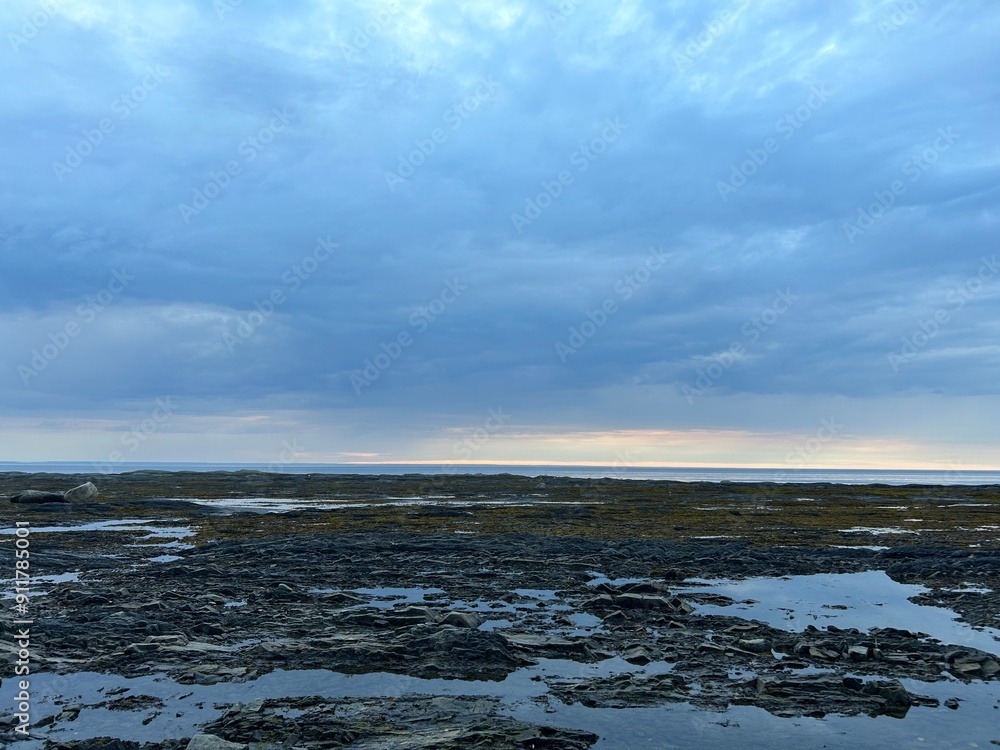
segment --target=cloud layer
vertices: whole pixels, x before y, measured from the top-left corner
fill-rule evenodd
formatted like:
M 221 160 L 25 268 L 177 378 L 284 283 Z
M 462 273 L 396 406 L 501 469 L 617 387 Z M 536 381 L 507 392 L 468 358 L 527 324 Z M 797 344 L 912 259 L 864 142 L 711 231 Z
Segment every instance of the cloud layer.
M 0 11 L 4 91 L 0 227 L 0 411 L 9 459 L 103 458 L 168 395 L 177 410 L 130 459 L 268 460 L 290 436 L 307 436 L 303 459 L 452 460 L 455 433 L 474 434 L 494 407 L 514 416 L 477 448 L 475 459 L 613 461 L 626 448 L 640 461 L 780 464 L 829 417 L 845 426 L 808 464 L 882 461 L 884 465 L 965 463 L 997 467 L 1000 352 L 998 64 L 999 9 L 988 3 L 851 2 L 828 5 L 736 1 L 706 4 L 555 2 L 178 2 L 11 0 Z M 689 436 L 684 451 L 664 434 Z

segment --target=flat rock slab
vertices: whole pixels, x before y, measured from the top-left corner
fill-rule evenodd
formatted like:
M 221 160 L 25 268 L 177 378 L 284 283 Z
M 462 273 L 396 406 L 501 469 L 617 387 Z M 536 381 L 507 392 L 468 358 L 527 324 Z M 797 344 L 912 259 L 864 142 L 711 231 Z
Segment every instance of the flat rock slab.
M 590 708 L 624 708 L 640 706 L 657 706 L 675 702 L 688 702 L 698 706 L 720 710 L 731 704 L 756 706 L 776 715 L 820 717 L 827 714 L 850 715 L 860 714 L 902 716 L 913 706 L 938 706 L 938 700 L 912 694 L 897 680 L 866 680 L 829 673 L 804 675 L 766 674 L 750 679 L 702 679 L 695 681 L 670 673 L 645 677 L 623 674 L 607 678 L 581 679 L 551 679 L 546 681 L 553 695 L 566 704 L 578 703 Z
M 267 747 L 349 747 L 358 749 L 391 748 L 395 750 L 522 750 L 529 748 L 560 750 L 586 750 L 598 741 L 598 736 L 583 731 L 525 723 L 503 715 L 501 702 L 492 698 L 461 696 L 405 696 L 389 700 L 382 698 L 343 698 L 335 701 L 320 697 L 258 701 L 246 706 L 237 706 L 216 721 L 205 727 L 205 731 L 236 743 L 261 743 Z
M 230 742 L 213 735 L 207 734 L 202 734 L 193 736 L 187 746 L 186 750 L 246 750 L 248 746 L 246 743 L 238 743 Z
M 24 490 L 10 496 L 8 500 L 12 503 L 34 504 L 47 503 L 66 503 L 67 499 L 64 493 L 59 493 L 35 490 Z

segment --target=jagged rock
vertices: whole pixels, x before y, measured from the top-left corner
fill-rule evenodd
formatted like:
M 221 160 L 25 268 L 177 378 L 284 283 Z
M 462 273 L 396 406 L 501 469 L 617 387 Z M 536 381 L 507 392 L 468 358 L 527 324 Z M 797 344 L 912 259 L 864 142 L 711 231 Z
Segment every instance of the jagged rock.
M 626 708 L 655 706 L 670 702 L 689 701 L 691 697 L 684 678 L 675 674 L 658 674 L 647 677 L 639 677 L 628 673 L 606 678 L 550 679 L 546 681 L 552 693 L 562 702 L 570 705 L 577 703 L 593 708 Z
M 869 657 L 869 648 L 865 646 L 852 646 L 848 648 L 847 653 L 848 658 L 854 661 L 866 661 Z
M 653 659 L 649 651 L 641 645 L 635 645 L 624 650 L 621 655 L 622 659 L 630 663 L 642 666 L 650 663 Z
M 473 613 L 453 611 L 446 614 L 440 621 L 441 624 L 455 627 L 470 628 L 478 628 L 483 622 L 483 618 Z
M 518 748 L 547 748 L 563 750 L 586 750 L 598 741 L 598 736 L 585 731 L 530 724 L 503 715 L 500 701 L 494 698 L 462 696 L 404 696 L 387 701 L 383 698 L 345 698 L 332 700 L 320 697 L 271 699 L 254 708 L 236 706 L 204 729 L 248 741 L 256 747 L 374 747 L 404 750 L 464 750 L 468 748 L 511 750 Z
M 565 638 L 540 634 L 524 633 L 504 633 L 501 637 L 513 648 L 533 655 L 588 660 L 595 658 L 594 652 L 591 651 L 585 638 Z
M 647 594 L 625 593 L 615 598 L 614 602 L 618 607 L 630 609 L 646 609 L 665 610 L 673 612 L 689 613 L 693 611 L 693 607 L 679 598 L 659 595 Z
M 950 666 L 952 672 L 961 676 L 983 676 L 990 678 L 1000 673 L 1000 662 L 991 654 L 972 648 L 949 651 L 945 656 L 945 660 Z
M 436 622 L 438 618 L 435 612 L 428 607 L 416 606 L 411 606 L 400 609 L 387 611 L 381 615 L 393 626 L 396 627 L 423 624 Z
M 404 700 L 397 708 L 391 704 L 414 684 L 402 676 L 453 680 L 500 681 L 542 656 L 593 662 L 601 651 L 620 656 L 614 670 L 639 672 L 647 662 L 659 673 L 669 664 L 671 677 L 623 676 L 597 683 L 586 679 L 551 697 L 588 705 L 633 708 L 681 701 L 701 710 L 750 705 L 780 716 L 856 715 L 920 710 L 921 696 L 900 694 L 896 677 L 912 689 L 949 671 L 971 695 L 996 685 L 997 658 L 907 631 L 866 627 L 882 621 L 874 611 L 864 630 L 807 625 L 808 617 L 769 626 L 738 606 L 687 615 L 671 609 L 672 595 L 661 582 L 664 569 L 677 571 L 676 580 L 855 572 L 887 567 L 890 553 L 823 549 L 812 525 L 801 546 L 758 547 L 733 541 L 639 538 L 635 528 L 601 527 L 609 538 L 552 537 L 527 525 L 502 534 L 506 513 L 483 513 L 483 533 L 457 535 L 448 523 L 410 528 L 399 512 L 375 507 L 382 496 L 418 494 L 393 490 L 398 479 L 265 478 L 244 482 L 242 473 L 185 479 L 182 475 L 141 475 L 102 478 L 102 492 L 117 502 L 82 504 L 74 510 L 88 522 L 142 517 L 144 524 L 186 526 L 198 532 L 181 560 L 151 563 L 142 560 L 161 553 L 141 542 L 146 528 L 39 537 L 39 576 L 82 571 L 78 581 L 41 582 L 45 641 L 39 667 L 58 674 L 96 672 L 130 678 L 163 674 L 183 685 L 249 681 L 276 670 L 328 669 L 345 675 L 378 674 L 383 698 L 308 704 L 287 701 L 239 709 L 231 725 L 197 729 L 227 740 L 276 747 L 342 746 L 448 750 L 586 746 L 547 727 L 512 725 L 475 701 Z M 960 611 L 966 622 L 996 627 L 1000 549 L 901 548 L 894 560 L 918 559 L 906 580 L 933 588 L 934 603 Z M 275 518 L 239 512 L 217 525 L 218 508 L 156 498 L 155 496 L 357 498 L 359 508 L 296 511 Z M 160 743 L 156 750 L 181 750 L 195 730 L 191 699 L 168 697 L 159 724 L 177 709 L 185 740 L 175 748 Z M 89 698 L 74 728 L 70 711 L 52 717 L 53 737 L 65 737 L 88 721 Z M 456 494 L 468 508 L 509 480 L 467 480 L 476 492 Z M 590 670 L 562 662 L 539 669 L 538 680 L 591 674 Z M 935 714 L 953 722 L 968 713 L 975 741 L 987 746 L 990 738 L 975 730 L 980 701 L 960 704 L 964 714 Z M 989 593 L 964 594 L 941 605 L 941 593 L 971 577 Z M 834 672 L 835 678 L 821 685 L 792 684 L 806 667 Z M 678 595 L 697 606 L 737 604 L 727 597 L 688 591 Z M 65 506 L 12 509 L 11 519 L 65 514 Z M 640 583 L 593 587 L 591 571 Z M 6 477 L 7 486 L 49 486 L 50 478 Z M 510 622 L 493 630 L 479 630 L 475 622 L 483 614 Z M 18 650 L 10 632 L 0 634 L 0 653 L 7 658 Z M 414 604 L 390 598 L 395 588 L 424 593 Z M 608 721 L 608 744 L 625 744 Z M 554 706 L 539 695 L 538 714 Z M 560 722 L 572 723 L 576 711 L 560 713 Z M 549 512 L 543 505 L 531 511 L 545 521 Z M 765 678 L 762 693 L 749 674 Z M 8 741 L 0 722 L 0 747 Z M 546 480 L 557 489 L 565 479 Z

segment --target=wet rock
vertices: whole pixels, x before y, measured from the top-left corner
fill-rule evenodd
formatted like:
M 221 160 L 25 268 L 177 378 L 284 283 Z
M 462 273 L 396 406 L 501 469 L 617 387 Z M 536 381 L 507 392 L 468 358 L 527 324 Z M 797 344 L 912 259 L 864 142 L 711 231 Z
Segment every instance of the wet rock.
M 773 648 L 773 644 L 765 638 L 755 638 L 753 639 L 739 639 L 736 644 L 742 649 L 757 654 L 770 653 Z
M 35 490 L 26 490 L 13 494 L 8 498 L 11 503 L 35 504 L 50 503 L 63 503 L 67 501 L 64 493 L 58 493 Z
M 161 644 L 151 643 L 132 643 L 124 649 L 124 653 L 127 655 L 139 654 L 145 652 L 152 652 L 157 651 L 161 648 Z
M 708 708 L 722 709 L 731 703 L 756 706 L 780 716 L 821 716 L 827 713 L 854 715 L 859 713 L 900 715 L 914 705 L 936 706 L 936 700 L 912 695 L 897 681 L 876 680 L 866 681 L 855 678 L 846 678 L 830 673 L 815 675 L 799 675 L 763 674 L 747 682 L 737 679 L 721 679 L 707 675 L 700 677 L 697 691 L 688 690 L 685 677 L 677 674 L 663 674 L 647 677 L 620 675 L 608 678 L 566 680 L 562 679 L 546 680 L 552 693 L 565 703 L 577 703 L 594 708 L 652 706 L 681 701 Z
M 334 701 L 319 697 L 266 700 L 254 712 L 238 706 L 204 728 L 221 736 L 264 747 L 351 747 L 390 748 L 397 750 L 524 750 L 531 748 L 558 750 L 586 750 L 597 742 L 598 736 L 584 731 L 525 723 L 503 715 L 497 699 L 465 696 L 406 696 L 388 701 L 378 698 L 345 698 Z
M 949 651 L 945 656 L 945 661 L 950 665 L 949 669 L 956 675 L 966 677 L 979 677 L 992 678 L 1000 674 L 1000 662 L 991 654 L 972 648 Z
M 113 711 L 138 711 L 152 708 L 157 709 L 161 709 L 165 707 L 164 701 L 160 698 L 148 695 L 129 695 L 109 701 L 102 706 Z M 76 707 L 76 713 L 79 714 L 81 709 L 80 707 Z
M 440 621 L 441 624 L 454 627 L 471 628 L 477 628 L 484 622 L 483 618 L 473 613 L 453 611 L 446 614 Z
M 613 592 L 619 592 L 623 594 L 657 594 L 669 592 L 669 587 L 665 584 L 651 581 L 649 582 L 637 582 L 624 584 L 616 589 L 610 586 Z
M 65 492 L 65 500 L 71 502 L 83 502 L 97 497 L 99 493 L 97 487 L 91 482 L 87 482 Z
M 248 746 L 246 743 L 236 743 L 227 741 L 217 736 L 209 734 L 201 734 L 193 736 L 187 746 L 187 750 L 247 750 Z
M 819 712 L 847 714 L 867 713 L 871 715 L 886 714 L 901 716 L 913 705 L 937 705 L 937 700 L 911 695 L 898 680 L 875 680 L 867 682 L 853 677 L 843 678 L 835 674 L 829 674 L 785 676 L 765 675 L 758 676 L 755 682 L 756 692 L 760 699 L 754 704 L 771 711 L 776 708 L 786 712 L 789 707 L 782 705 L 785 701 L 793 706 L 798 715 L 815 715 Z
M 848 648 L 847 653 L 848 658 L 853 661 L 866 661 L 870 656 L 870 651 L 868 647 L 862 646 L 852 646 Z
M 616 610 L 602 618 L 603 623 L 608 626 L 623 625 L 628 619 L 627 615 L 622 610 Z
M 653 656 L 643 645 L 634 645 L 625 649 L 621 654 L 622 659 L 630 663 L 643 666 L 653 661 Z
M 157 524 L 189 525 L 200 533 L 181 561 L 148 565 L 149 549 L 134 546 L 137 534 L 106 531 L 34 536 L 40 574 L 86 571 L 79 581 L 47 589 L 37 626 L 46 639 L 39 666 L 56 672 L 100 672 L 130 677 L 164 673 L 186 685 L 248 681 L 273 670 L 327 669 L 348 674 L 385 673 L 455 680 L 500 680 L 542 656 L 589 662 L 611 653 L 639 666 L 669 662 L 673 676 L 620 675 L 601 681 L 584 680 L 551 695 L 576 704 L 633 707 L 679 701 L 720 710 L 732 704 L 757 706 L 779 716 L 902 712 L 930 704 L 919 696 L 899 694 L 897 680 L 938 680 L 947 670 L 976 687 L 997 676 L 997 656 L 944 644 L 907 630 L 807 627 L 796 633 L 749 620 L 739 606 L 711 616 L 689 612 L 690 603 L 732 605 L 736 601 L 713 594 L 683 594 L 679 606 L 664 580 L 666 569 L 673 580 L 852 572 L 898 564 L 907 581 L 939 586 L 929 599 L 997 625 L 999 580 L 974 579 L 992 592 L 947 600 L 943 588 L 961 584 L 954 578 L 996 569 L 1000 554 L 926 546 L 886 554 L 813 548 L 814 531 L 797 547 L 771 547 L 715 540 L 641 539 L 612 526 L 577 529 L 603 535 L 600 539 L 495 531 L 505 514 L 477 513 L 477 535 L 455 535 L 442 515 L 440 531 L 405 531 L 398 511 L 352 510 L 291 512 L 274 518 L 238 513 L 224 519 L 202 505 L 144 498 L 156 487 L 165 496 L 184 484 L 191 496 L 316 496 L 340 481 L 339 496 L 377 500 L 404 480 L 227 476 L 203 494 L 204 477 L 142 475 L 101 480 L 106 503 L 81 503 L 72 510 L 87 520 L 155 516 Z M 349 699 L 340 714 L 323 698 L 314 704 L 264 703 L 230 712 L 246 726 L 204 728 L 224 741 L 280 747 L 309 747 L 314 737 L 306 719 L 288 729 L 282 710 L 309 712 L 322 726 L 313 747 L 341 738 L 357 747 L 573 747 L 577 739 L 557 729 L 505 723 L 502 707 L 426 698 L 406 700 L 374 720 L 375 699 Z M 375 598 L 355 591 L 390 587 L 424 588 L 424 603 L 369 606 Z M 511 622 L 496 631 L 478 631 L 479 614 L 461 611 L 462 602 L 478 602 L 477 609 Z M 65 510 L 57 504 L 17 510 L 7 504 L 8 515 L 56 516 Z M 461 480 L 476 491 L 459 497 L 496 494 L 497 479 Z M 816 684 L 796 683 L 805 667 L 828 669 L 833 678 Z M 584 618 L 586 637 L 567 637 L 565 628 L 577 628 L 581 608 L 603 619 Z M 590 586 L 595 570 L 612 580 L 641 579 L 635 584 Z M 54 735 L 81 727 L 67 715 L 53 718 Z M 12 654 L 17 648 L 9 632 L 0 634 L 0 653 Z M 737 490 L 705 487 L 699 493 L 723 493 L 740 502 Z M 550 597 L 509 594 L 525 588 L 553 592 Z M 488 729 L 481 737 L 471 730 L 472 715 Z M 551 479 L 551 490 L 562 488 L 565 480 Z M 749 676 L 765 679 L 762 692 Z M 532 509 L 544 524 L 547 510 Z M 381 697 L 383 708 L 398 699 Z
M 693 607 L 679 598 L 660 595 L 625 593 L 615 598 L 614 602 L 616 606 L 625 609 L 634 609 L 661 610 L 676 613 L 689 613 L 693 611 Z
M 345 606 L 352 606 L 364 604 L 369 600 L 360 596 L 355 595 L 342 592 L 333 592 L 320 595 L 320 600 L 325 603 Z
M 48 740 L 45 746 L 46 750 L 187 750 L 188 740 L 166 740 L 156 743 L 143 743 L 104 736 L 90 739 L 63 742 Z
M 671 674 L 660 674 L 642 678 L 628 673 L 607 678 L 585 679 L 548 679 L 546 683 L 553 695 L 566 704 L 579 703 L 590 708 L 620 708 L 664 705 L 664 703 L 688 701 L 692 697 L 682 676 Z
M 403 627 L 428 623 L 432 623 L 437 621 L 436 613 L 428 607 L 416 606 L 409 606 L 401 609 L 388 611 L 382 616 L 392 625 L 398 627 Z
M 200 623 L 193 628 L 195 633 L 203 635 L 220 635 L 225 632 L 225 628 L 221 625 L 217 623 Z
M 697 651 L 701 653 L 706 652 L 713 654 L 722 654 L 727 650 L 723 645 L 710 641 L 705 641 L 697 645 Z
M 534 656 L 540 656 L 572 659 L 585 661 L 596 660 L 597 656 L 590 648 L 586 638 L 567 638 L 539 634 L 523 633 L 504 633 L 502 637 L 510 647 Z
M 657 613 L 688 614 L 695 610 L 689 603 L 669 594 L 657 593 L 667 590 L 662 584 L 630 584 L 620 587 L 615 587 L 605 583 L 595 587 L 602 593 L 583 602 L 583 609 L 599 611 L 611 611 L 618 610 L 652 612 Z

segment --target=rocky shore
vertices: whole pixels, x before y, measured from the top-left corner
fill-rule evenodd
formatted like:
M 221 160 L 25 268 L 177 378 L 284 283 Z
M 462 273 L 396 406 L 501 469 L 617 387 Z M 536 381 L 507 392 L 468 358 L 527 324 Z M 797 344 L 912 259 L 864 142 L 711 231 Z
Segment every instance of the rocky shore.
M 0 728 L 0 740 L 35 747 L 558 748 L 627 747 L 638 738 L 634 710 L 653 722 L 670 710 L 745 742 L 752 720 L 804 727 L 803 743 L 832 722 L 846 728 L 846 748 L 875 716 L 896 721 L 895 733 L 926 716 L 978 730 L 988 745 L 1000 701 L 1000 488 L 699 484 L 495 476 L 356 476 L 138 472 L 110 476 L 0 475 L 0 494 L 56 492 L 92 481 L 101 494 L 78 502 L 0 503 L 4 528 L 30 527 L 32 674 L 44 692 L 36 698 L 29 739 L 17 733 L 15 720 Z M 15 610 L 4 608 L 0 644 L 11 665 L 17 653 Z M 14 534 L 1 537 L 4 569 L 14 571 Z M 4 697 L 16 677 L 4 670 Z

